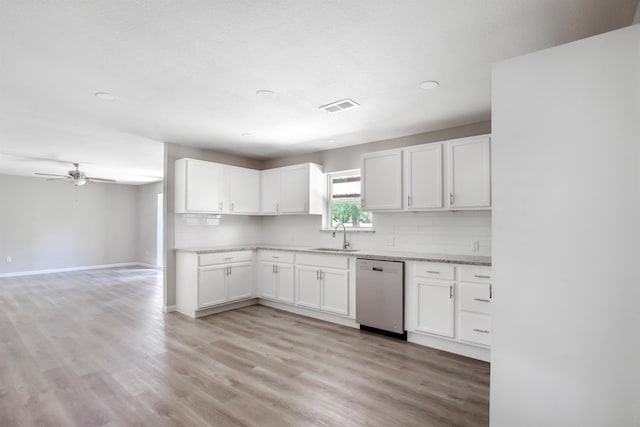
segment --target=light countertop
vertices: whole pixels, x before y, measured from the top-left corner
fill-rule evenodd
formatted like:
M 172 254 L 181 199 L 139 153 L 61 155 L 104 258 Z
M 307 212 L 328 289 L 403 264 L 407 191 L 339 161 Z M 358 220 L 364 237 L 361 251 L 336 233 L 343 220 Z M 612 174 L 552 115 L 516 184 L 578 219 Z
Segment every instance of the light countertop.
M 273 250 L 293 252 L 315 253 L 319 254 L 349 256 L 354 257 L 398 261 L 420 261 L 485 266 L 491 266 L 491 256 L 485 256 L 425 253 L 417 252 L 371 250 L 365 249 L 348 252 L 344 252 L 337 249 L 334 251 L 320 250 L 315 248 L 266 244 L 243 245 L 210 247 L 176 248 L 176 251 L 195 253 L 211 253 L 261 249 L 262 250 Z

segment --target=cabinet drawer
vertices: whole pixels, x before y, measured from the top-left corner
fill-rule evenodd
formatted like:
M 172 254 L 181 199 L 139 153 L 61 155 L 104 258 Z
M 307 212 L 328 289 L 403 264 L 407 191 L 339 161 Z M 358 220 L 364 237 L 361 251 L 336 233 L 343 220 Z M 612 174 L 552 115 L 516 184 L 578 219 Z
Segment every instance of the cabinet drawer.
M 252 261 L 253 251 L 236 251 L 234 252 L 230 252 L 208 253 L 199 255 L 199 266 L 211 265 L 218 264 L 223 264 L 239 262 L 246 261 Z
M 425 277 L 446 280 L 453 280 L 455 276 L 455 268 L 453 265 L 419 262 L 414 263 L 414 276 L 419 277 Z
M 491 316 L 479 315 L 468 313 L 460 313 L 460 339 L 466 342 L 490 346 L 491 342 Z
M 294 263 L 294 253 L 285 252 L 281 251 L 260 251 L 259 258 L 264 261 L 269 261 L 277 263 Z
M 490 284 L 460 283 L 460 306 L 461 310 L 490 315 L 491 313 L 491 295 Z
M 486 283 L 491 283 L 492 277 L 492 272 L 490 268 L 482 267 L 459 267 L 460 280 L 463 282 Z
M 296 256 L 296 264 L 301 265 L 306 265 L 331 268 L 344 269 L 349 269 L 349 257 L 341 255 L 323 255 L 303 253 L 298 253 Z

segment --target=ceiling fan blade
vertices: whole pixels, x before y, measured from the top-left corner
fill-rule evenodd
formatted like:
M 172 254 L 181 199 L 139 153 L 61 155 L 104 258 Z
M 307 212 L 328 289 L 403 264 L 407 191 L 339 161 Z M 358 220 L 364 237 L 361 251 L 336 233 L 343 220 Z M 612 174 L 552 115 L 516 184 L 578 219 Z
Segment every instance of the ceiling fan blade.
M 115 183 L 118 181 L 111 179 L 100 178 L 94 177 L 85 177 L 86 180 L 91 181 L 100 182 L 111 183 Z
M 48 181 L 63 180 L 68 179 L 65 177 L 61 177 L 59 178 L 50 178 L 46 180 Z
M 51 176 L 56 177 L 67 178 L 67 175 L 52 174 L 42 173 L 35 173 L 35 175 L 46 176 Z

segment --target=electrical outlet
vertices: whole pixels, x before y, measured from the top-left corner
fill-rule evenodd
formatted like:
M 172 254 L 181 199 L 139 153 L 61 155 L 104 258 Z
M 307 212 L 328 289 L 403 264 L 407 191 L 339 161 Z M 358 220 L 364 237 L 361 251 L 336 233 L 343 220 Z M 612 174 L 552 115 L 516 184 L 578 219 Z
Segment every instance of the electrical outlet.
M 474 252 L 478 252 L 480 249 L 480 242 L 479 240 L 476 240 L 472 241 L 472 251 Z
M 392 236 L 390 236 L 386 238 L 385 241 L 386 246 L 394 246 L 395 242 L 394 241 L 394 237 Z
M 11 263 L 12 261 L 12 256 L 6 256 L 6 261 L 7 263 Z

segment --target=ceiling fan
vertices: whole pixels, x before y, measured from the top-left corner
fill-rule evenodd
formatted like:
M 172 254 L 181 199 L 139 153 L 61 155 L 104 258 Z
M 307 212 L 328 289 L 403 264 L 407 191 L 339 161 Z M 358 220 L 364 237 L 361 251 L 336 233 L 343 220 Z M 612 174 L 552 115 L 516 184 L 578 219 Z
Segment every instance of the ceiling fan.
M 48 180 L 57 180 L 64 179 L 68 180 L 75 186 L 79 186 L 83 185 L 87 182 L 96 182 L 115 183 L 117 180 L 103 178 L 91 177 L 86 176 L 85 173 L 79 170 L 79 163 L 73 163 L 75 170 L 68 171 L 68 175 L 62 175 L 42 173 L 35 173 L 36 175 L 45 176 L 50 176 L 55 177 Z

